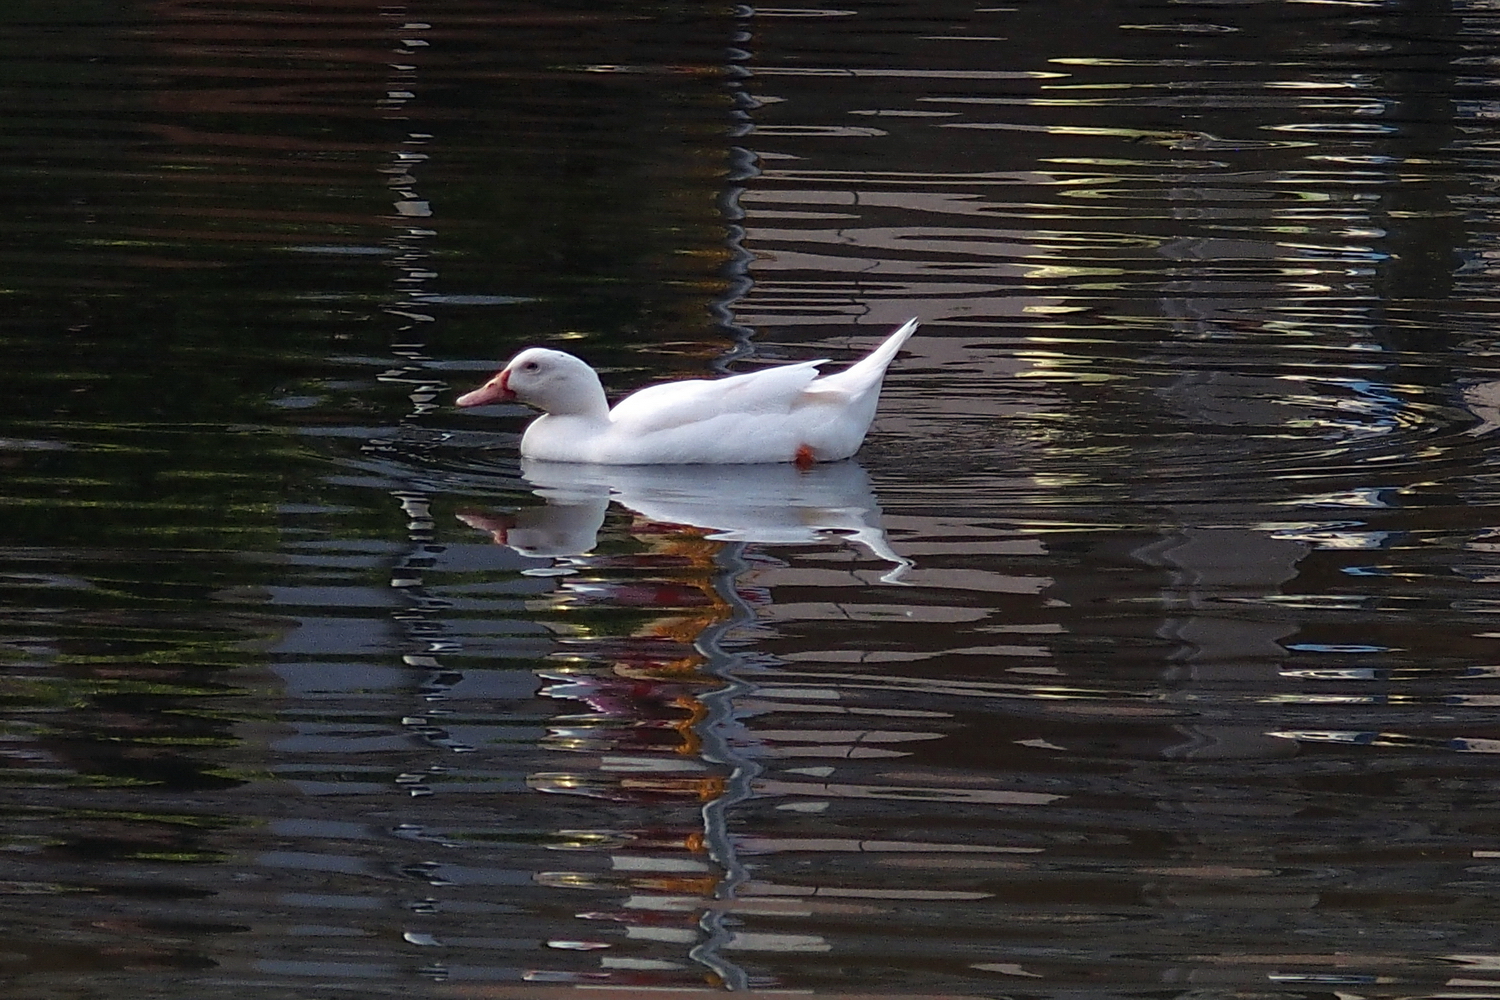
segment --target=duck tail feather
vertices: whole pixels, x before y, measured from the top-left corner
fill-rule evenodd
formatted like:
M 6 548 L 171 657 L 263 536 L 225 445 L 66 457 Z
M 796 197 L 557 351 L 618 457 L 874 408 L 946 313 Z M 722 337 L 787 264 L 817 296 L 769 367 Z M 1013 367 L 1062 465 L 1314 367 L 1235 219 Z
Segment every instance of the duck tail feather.
M 809 387 L 809 391 L 829 391 L 858 393 L 881 381 L 886 370 L 900 349 L 919 326 L 917 318 L 912 318 L 897 329 L 880 345 L 868 355 L 844 371 L 821 378 Z

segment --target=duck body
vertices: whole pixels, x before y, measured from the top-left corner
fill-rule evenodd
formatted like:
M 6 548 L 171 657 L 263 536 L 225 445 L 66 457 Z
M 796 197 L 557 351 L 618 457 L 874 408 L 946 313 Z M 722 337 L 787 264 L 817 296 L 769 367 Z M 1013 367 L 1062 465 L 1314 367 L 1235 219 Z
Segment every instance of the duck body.
M 461 408 L 514 399 L 544 411 L 522 435 L 521 456 L 540 461 L 618 465 L 795 463 L 800 465 L 845 459 L 857 452 L 873 419 L 886 369 L 918 325 L 912 319 L 891 334 L 878 348 L 846 370 L 823 376 L 816 367 L 825 361 L 801 362 L 713 380 L 684 380 L 650 386 L 624 398 L 611 409 L 597 374 L 584 361 L 563 352 L 540 348 L 523 350 L 485 385 L 455 401 Z

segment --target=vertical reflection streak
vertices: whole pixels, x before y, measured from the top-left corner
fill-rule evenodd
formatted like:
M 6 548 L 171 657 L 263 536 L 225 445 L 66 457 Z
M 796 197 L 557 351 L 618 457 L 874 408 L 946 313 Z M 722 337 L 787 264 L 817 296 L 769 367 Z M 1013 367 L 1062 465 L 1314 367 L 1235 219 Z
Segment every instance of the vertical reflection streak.
M 745 189 L 743 183 L 761 174 L 754 153 L 741 147 L 732 147 L 729 152 L 730 169 L 727 179 L 729 184 L 719 197 L 719 207 L 726 229 L 725 245 L 730 254 L 725 266 L 727 286 L 723 294 L 710 303 L 709 310 L 715 322 L 733 338 L 734 344 L 713 360 L 713 368 L 722 373 L 730 373 L 733 362 L 753 354 L 753 328 L 736 321 L 734 305 L 748 294 L 753 284 L 749 267 L 755 256 L 743 245 L 747 235 L 743 223 L 745 211 L 740 202 Z
M 719 207 L 726 229 L 725 245 L 729 255 L 724 269 L 728 287 L 708 306 L 712 318 L 733 340 L 733 345 L 714 360 L 713 367 L 721 373 L 728 372 L 733 362 L 753 354 L 753 329 L 736 321 L 735 304 L 747 296 L 753 284 L 749 269 L 754 256 L 744 245 L 746 234 L 743 224 L 745 212 L 740 202 L 745 183 L 761 174 L 755 152 L 740 145 L 731 145 L 727 151 L 728 165 L 725 188 L 719 197 Z M 732 32 L 732 45 L 727 51 L 727 88 L 731 91 L 733 103 L 728 138 L 738 140 L 752 133 L 754 125 L 750 113 L 761 105 L 745 91 L 743 81 L 753 75 L 745 65 L 751 54 L 744 47 L 753 36 L 747 24 L 753 8 L 736 8 L 735 15 L 742 20 Z
M 731 612 L 703 629 L 694 645 L 706 660 L 702 670 L 724 681 L 723 686 L 700 697 L 706 715 L 697 727 L 703 759 L 729 769 L 720 795 L 704 803 L 701 810 L 706 848 L 724 874 L 714 890 L 714 902 L 732 901 L 748 876 L 728 827 L 729 808 L 753 797 L 752 783 L 762 770 L 754 758 L 738 749 L 732 735 L 736 722 L 735 700 L 754 691 L 756 686 L 738 675 L 745 665 L 745 656 L 727 651 L 722 641 L 732 630 L 754 623 L 755 613 L 737 590 L 737 579 L 749 568 L 743 556 L 744 542 L 727 543 L 714 557 L 718 569 L 712 584 Z M 726 925 L 727 907 L 720 905 L 707 907 L 699 923 L 707 938 L 689 951 L 690 957 L 714 971 L 729 989 L 747 989 L 748 981 L 745 971 L 722 955 L 723 948 L 733 939 L 733 931 Z
M 419 69 L 418 54 L 429 42 L 415 36 L 430 29 L 429 23 L 407 20 L 409 8 L 393 5 L 380 11 L 396 38 L 385 97 L 376 104 L 386 121 L 405 123 L 406 132 L 380 170 L 391 201 L 390 232 L 384 243 L 392 252 L 393 298 L 379 307 L 394 323 L 389 346 L 395 365 L 378 376 L 378 381 L 403 387 L 412 406 L 391 438 L 368 441 L 365 452 L 427 451 L 433 443 L 420 434 L 416 421 L 439 408 L 436 399 L 445 386 L 425 373 L 430 360 L 426 334 L 437 321 L 424 297 L 429 283 L 437 277 L 430 241 L 438 234 L 427 224 L 433 215 L 431 203 L 418 192 L 416 172 L 430 157 L 423 149 L 434 139 L 432 133 L 411 130 L 408 104 L 416 99 Z M 403 666 L 426 675 L 413 686 L 417 704 L 400 721 L 401 729 L 440 753 L 469 753 L 475 748 L 455 738 L 443 723 L 452 712 L 441 704 L 462 677 L 438 658 L 457 649 L 438 614 L 449 606 L 427 590 L 426 572 L 445 549 L 436 542 L 430 502 L 439 489 L 432 483 L 412 478 L 407 488 L 391 492 L 407 519 L 408 551 L 393 565 L 389 585 L 401 595 L 404 605 L 391 616 L 404 641 Z M 394 785 L 412 799 L 433 795 L 432 781 L 449 769 L 438 759 L 423 768 L 394 776 Z M 436 875 L 437 864 L 430 857 L 407 863 L 402 873 L 434 890 L 450 884 Z M 447 956 L 434 956 L 414 966 L 416 974 L 433 981 L 445 981 L 450 975 Z M 406 909 L 419 921 L 441 910 L 442 902 L 430 895 L 406 902 Z M 433 840 L 420 823 L 404 823 L 403 836 L 417 844 Z M 401 935 L 405 944 L 436 944 L 431 935 L 411 925 Z
M 712 902 L 722 904 L 734 899 L 748 876 L 729 829 L 729 809 L 753 796 L 752 783 L 762 770 L 753 757 L 738 750 L 731 736 L 736 720 L 735 700 L 756 688 L 737 674 L 744 665 L 744 657 L 726 650 L 722 640 L 734 629 L 754 623 L 755 613 L 737 591 L 737 579 L 748 569 L 741 541 L 725 544 L 713 558 L 718 570 L 711 582 L 730 613 L 705 627 L 694 644 L 705 660 L 702 670 L 724 681 L 723 686 L 700 697 L 706 715 L 697 727 L 703 759 L 729 769 L 719 795 L 703 804 L 701 811 L 706 849 L 723 873 Z M 715 360 L 714 368 L 727 373 L 735 360 L 754 354 L 753 329 L 736 321 L 735 306 L 754 287 L 749 268 L 754 256 L 745 246 L 744 210 L 740 203 L 745 183 L 761 174 L 755 152 L 736 144 L 728 149 L 729 168 L 720 203 L 730 255 L 725 267 L 728 283 L 722 295 L 711 304 L 710 311 L 717 324 L 734 338 L 734 345 Z M 747 972 L 722 954 L 734 937 L 727 905 L 709 905 L 698 922 L 705 939 L 688 951 L 691 959 L 712 970 L 729 990 L 748 989 Z M 746 47 L 754 36 L 748 24 L 754 8 L 740 7 L 734 12 L 741 21 L 734 30 L 727 67 L 734 104 L 729 138 L 739 141 L 754 129 L 751 114 L 760 104 L 745 90 L 743 81 L 752 75 L 745 64 L 751 56 Z

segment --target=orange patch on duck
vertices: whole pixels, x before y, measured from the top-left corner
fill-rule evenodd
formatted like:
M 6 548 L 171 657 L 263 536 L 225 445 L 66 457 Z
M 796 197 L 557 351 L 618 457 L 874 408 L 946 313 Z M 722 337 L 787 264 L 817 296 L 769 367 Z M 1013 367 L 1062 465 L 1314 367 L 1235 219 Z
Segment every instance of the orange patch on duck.
M 798 468 L 804 470 L 811 468 L 818 461 L 811 446 L 806 444 L 802 444 L 797 448 L 793 461 Z

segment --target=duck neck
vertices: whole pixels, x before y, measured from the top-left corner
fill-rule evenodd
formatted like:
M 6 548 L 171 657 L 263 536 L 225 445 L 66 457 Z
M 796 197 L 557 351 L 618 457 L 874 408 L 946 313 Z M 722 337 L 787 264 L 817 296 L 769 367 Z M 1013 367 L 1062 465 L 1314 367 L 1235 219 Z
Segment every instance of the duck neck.
M 548 406 L 548 413 L 555 416 L 574 418 L 592 422 L 607 422 L 610 408 L 604 389 L 596 373 L 585 367 L 586 376 L 580 380 L 577 392 L 573 394 L 561 405 Z

